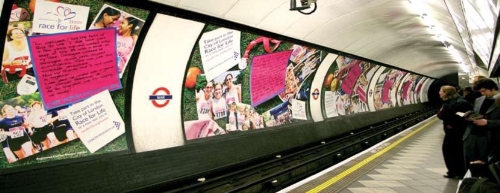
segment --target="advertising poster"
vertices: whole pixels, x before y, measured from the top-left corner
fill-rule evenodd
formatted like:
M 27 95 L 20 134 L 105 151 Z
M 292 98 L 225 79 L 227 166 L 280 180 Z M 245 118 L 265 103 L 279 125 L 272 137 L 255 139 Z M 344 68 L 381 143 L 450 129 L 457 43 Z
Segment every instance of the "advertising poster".
M 250 89 L 252 105 L 256 106 L 264 102 L 285 91 L 286 77 L 287 76 L 286 71 L 289 58 L 292 51 L 292 50 L 263 55 L 254 57 L 252 61 L 252 65 L 250 81 Z M 275 73 L 277 72 L 283 72 L 281 73 Z
M 38 9 L 38 11 L 34 13 L 33 30 L 36 33 L 55 33 L 75 31 L 85 30 L 87 22 L 89 11 L 89 7 L 48 1 L 36 1 L 36 6 Z
M 396 92 L 397 88 L 403 77 L 406 73 L 402 71 L 390 68 L 386 68 L 379 77 L 375 86 L 373 99 L 374 101 L 374 106 L 376 110 L 391 108 L 397 106 Z
M 32 28 L 32 21 L 18 21 L 14 22 L 10 22 L 8 26 L 4 48 L 1 70 L 1 74 L 2 80 L 0 84 L 1 85 L 7 84 L 11 81 L 19 80 L 26 74 L 34 76 L 32 61 L 28 44 L 27 37 L 33 35 Z
M 93 153 L 124 133 L 125 131 L 124 123 L 115 107 L 110 94 L 108 90 L 105 90 L 83 101 L 73 105 L 67 109 L 66 116 L 71 118 L 69 120 L 75 131 L 89 151 Z
M 418 87 L 419 87 L 419 84 L 423 78 L 423 76 L 418 75 L 414 75 L 414 77 L 411 77 L 414 79 L 411 90 L 412 90 L 411 95 L 411 104 L 415 104 L 419 103 L 417 98 L 419 94 L 420 90 Z
M 414 98 L 414 94 L 416 87 L 417 82 L 420 76 L 419 76 L 415 74 L 408 73 L 402 83 L 401 89 L 398 93 L 398 96 L 400 96 L 402 102 L 402 106 L 403 105 L 415 104 Z
M 325 114 L 327 115 L 332 114 L 331 110 L 336 108 L 330 108 L 327 110 L 324 105 L 331 107 L 334 103 L 333 97 L 326 92 L 324 87 L 325 83 L 325 77 L 329 72 L 330 68 L 338 56 L 337 54 L 328 53 L 323 59 L 315 74 L 312 78 L 310 97 L 308 103 L 307 103 L 310 110 L 310 115 L 312 120 L 316 122 L 322 121 L 326 118 Z M 328 89 L 328 93 L 332 93 L 329 91 Z
M 116 28 L 116 43 L 118 71 L 121 79 L 128 63 L 129 59 L 133 52 L 139 35 L 142 29 L 145 21 L 131 14 L 106 4 L 104 4 L 93 21 L 89 28 L 89 29 L 112 28 Z
M 422 103 L 422 99 L 421 94 L 423 86 L 427 78 L 426 77 L 422 77 L 418 83 L 415 91 L 416 103 L 419 104 L 417 103 Z
M 327 118 L 335 117 L 339 115 L 336 101 L 341 99 L 339 99 L 339 98 L 337 86 L 339 82 L 338 74 L 339 70 L 338 71 L 339 67 L 337 64 L 337 60 L 336 59 L 330 66 L 324 78 L 323 88 L 322 91 L 322 95 L 324 99 L 323 102 L 323 106 L 325 110 L 324 114 L 323 116 Z M 338 56 L 337 58 L 340 57 L 344 57 L 342 56 Z
M 12 163 L 26 158 L 33 155 L 38 154 L 78 138 L 78 136 L 74 131 L 73 126 L 68 121 L 68 117 L 66 113 L 67 107 L 63 107 L 54 109 L 48 111 L 44 109 L 39 92 L 34 94 L 21 96 L 0 102 L 2 117 L 0 120 L 0 139 L 3 148 L 2 151 L 8 163 Z
M 343 56 L 339 56 L 336 60 L 334 64 L 332 64 L 324 80 L 324 97 L 325 117 L 329 118 L 341 115 L 347 115 L 356 113 L 369 111 L 367 97 L 368 99 L 368 88 L 371 80 L 378 68 L 378 66 L 359 60 L 357 60 Z
M 411 78 L 411 74 L 409 73 L 402 79 L 402 83 L 399 85 L 398 89 L 397 100 L 398 106 L 401 106 L 410 104 L 410 98 L 408 94 L 410 92 L 409 90 L 411 87 L 412 83 Z
M 286 101 L 282 103 L 265 112 L 263 115 L 264 121 L 266 125 L 266 126 L 271 127 L 283 125 L 291 123 L 293 118 L 292 115 L 292 106 L 291 102 L 287 101 Z
M 199 49 L 202 62 L 205 73 L 208 80 L 211 80 L 220 74 L 228 70 L 239 63 L 241 59 L 240 50 L 240 39 L 241 33 L 238 31 L 225 28 L 220 28 L 203 33 L 198 43 L 200 49 Z
M 61 0 L 56 3 L 45 1 L 23 0 L 14 0 L 10 20 L 7 28 L 3 55 L 8 57 L 2 58 L 0 89 L 0 108 L 3 109 L 0 116 L 0 139 L 2 146 L 0 153 L 0 169 L 7 169 L 35 165 L 48 162 L 57 162 L 63 160 L 94 156 L 109 153 L 128 150 L 126 135 L 121 134 L 95 152 L 91 152 L 84 144 L 81 137 L 75 130 L 75 125 L 69 121 L 72 117 L 68 110 L 74 103 L 79 102 L 77 98 L 84 96 L 90 97 L 98 93 L 87 90 L 80 94 L 68 92 L 60 93 L 56 92 L 54 88 L 67 90 L 69 85 L 76 90 L 85 90 L 90 84 L 72 84 L 80 81 L 101 78 L 115 77 L 113 85 L 117 85 L 116 89 L 110 88 L 114 107 L 122 120 L 125 114 L 125 79 L 117 79 L 118 75 L 116 57 L 114 57 L 113 68 L 103 68 L 99 70 L 87 67 L 89 73 L 84 76 L 80 74 L 76 77 L 70 77 L 76 74 L 59 70 L 57 74 L 48 72 L 44 74 L 52 76 L 52 80 L 47 80 L 43 84 L 44 88 L 40 89 L 40 80 L 35 78 L 39 75 L 36 71 L 36 60 L 32 56 L 42 56 L 37 59 L 51 59 L 41 55 L 44 50 L 37 50 L 34 46 L 29 44 L 29 38 L 49 37 L 53 40 L 70 37 L 70 35 L 82 32 L 88 32 L 89 21 L 97 16 L 104 5 L 104 1 L 96 1 L 91 4 L 73 1 Z M 72 99 L 52 106 L 43 104 L 42 90 L 47 93 L 54 92 L 54 96 L 66 94 L 63 98 Z M 148 16 L 149 12 L 144 10 L 118 5 L 113 5 L 116 9 L 124 10 L 143 21 Z M 91 47 L 89 39 L 83 39 L 79 41 L 72 41 L 75 50 Z M 71 50 L 58 44 L 48 46 L 46 50 L 71 52 Z M 84 61 L 92 60 L 99 53 L 94 53 L 94 55 L 80 58 Z M 92 84 L 96 84 L 107 90 L 102 82 L 93 81 Z M 51 53 L 54 59 L 62 59 L 60 55 Z M 113 39 L 117 38 L 118 30 L 113 30 Z M 75 63 L 63 63 L 67 66 Z M 89 32 L 87 38 L 94 34 Z M 116 47 L 115 42 L 111 47 Z M 122 76 L 126 78 L 126 72 Z M 123 128 L 125 124 L 120 123 Z M 79 68 L 84 66 L 74 66 Z M 53 101 L 57 101 L 56 97 Z
M 99 29 L 95 30 L 82 31 L 70 33 L 50 34 L 30 37 L 28 40 L 33 59 L 33 63 L 43 103 L 47 109 L 51 109 L 57 107 L 74 103 L 89 97 L 104 90 L 109 90 L 114 91 L 122 88 L 117 72 L 116 59 L 115 37 L 116 30 L 112 29 Z
M 317 49 L 311 48 L 245 32 L 241 32 L 212 25 L 206 25 L 202 33 L 202 38 L 194 47 L 185 80 L 183 108 L 184 128 L 185 138 L 189 140 L 239 132 L 249 131 L 293 123 L 309 119 L 308 103 L 312 78 L 326 54 Z M 292 112 L 294 103 L 298 105 L 295 119 Z M 240 59 L 235 63 L 227 53 L 230 49 L 233 57 Z M 234 40 L 240 43 L 229 46 L 230 41 L 235 44 Z M 207 53 L 220 53 L 220 58 L 216 58 L 217 55 Z M 238 51 L 232 49 L 238 44 Z M 226 43 L 216 46 L 222 42 Z

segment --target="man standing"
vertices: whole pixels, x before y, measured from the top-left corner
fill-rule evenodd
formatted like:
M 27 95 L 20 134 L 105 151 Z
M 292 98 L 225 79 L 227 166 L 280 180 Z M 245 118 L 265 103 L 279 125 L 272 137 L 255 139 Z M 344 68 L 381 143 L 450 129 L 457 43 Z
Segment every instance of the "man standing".
M 466 130 L 463 138 L 464 142 L 464 151 L 466 164 L 467 168 L 479 166 L 481 169 L 484 164 L 488 163 L 488 158 L 493 144 L 489 143 L 488 139 L 491 135 L 490 131 L 500 128 L 500 110 L 499 105 L 495 103 L 495 99 L 500 97 L 498 90 L 498 87 L 495 82 L 489 79 L 481 79 L 475 82 L 474 89 L 479 91 L 482 96 L 476 99 L 474 103 L 474 113 L 480 115 L 468 119 L 471 121 Z M 472 175 L 475 176 L 474 169 L 471 169 Z

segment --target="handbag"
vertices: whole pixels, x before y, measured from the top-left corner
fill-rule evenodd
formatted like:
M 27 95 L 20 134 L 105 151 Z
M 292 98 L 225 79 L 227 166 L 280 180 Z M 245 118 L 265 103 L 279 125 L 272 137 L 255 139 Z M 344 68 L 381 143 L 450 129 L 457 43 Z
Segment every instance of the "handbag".
M 470 178 L 465 178 L 461 183 L 459 187 L 458 193 L 500 193 L 500 187 L 497 183 L 489 181 L 488 178 L 482 178 L 472 177 Z

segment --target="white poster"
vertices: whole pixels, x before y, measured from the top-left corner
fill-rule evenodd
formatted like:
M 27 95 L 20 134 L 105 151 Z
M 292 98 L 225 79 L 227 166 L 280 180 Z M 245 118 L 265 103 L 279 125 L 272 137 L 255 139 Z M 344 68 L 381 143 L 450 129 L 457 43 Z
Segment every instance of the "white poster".
M 80 6 L 68 4 L 59 3 L 47 1 L 36 1 L 36 11 L 34 15 L 33 22 L 33 32 L 40 33 L 55 33 L 75 31 L 86 30 L 86 26 L 89 12 L 89 7 L 85 6 Z
M 73 105 L 66 110 L 70 123 L 77 134 L 89 151 L 93 153 L 101 148 L 116 138 L 125 133 L 125 125 L 119 114 L 108 90 L 105 90 L 83 101 Z
M 199 44 L 201 58 L 207 81 L 209 81 L 220 75 L 239 63 L 241 59 L 240 49 L 240 45 L 241 33 L 240 31 L 223 28 L 218 29 L 204 33 L 198 42 Z
M 306 103 L 305 101 L 295 100 L 297 99 L 293 99 L 291 100 L 292 106 L 292 118 L 295 119 L 303 120 L 307 120 L 306 109 Z
M 379 106 L 380 100 L 380 92 L 376 87 L 377 84 L 382 82 L 385 78 L 386 74 L 382 74 L 386 68 L 387 67 L 381 66 L 375 73 L 371 79 L 368 94 L 368 98 L 367 100 L 370 111 L 372 112 L 376 111 L 375 105 Z
M 336 108 L 336 102 L 335 104 L 336 98 L 335 100 L 336 95 L 335 92 L 329 91 L 325 91 L 324 99 L 325 103 L 324 101 L 325 106 L 324 106 L 326 113 L 327 118 L 335 117 L 339 115 L 338 114 Z

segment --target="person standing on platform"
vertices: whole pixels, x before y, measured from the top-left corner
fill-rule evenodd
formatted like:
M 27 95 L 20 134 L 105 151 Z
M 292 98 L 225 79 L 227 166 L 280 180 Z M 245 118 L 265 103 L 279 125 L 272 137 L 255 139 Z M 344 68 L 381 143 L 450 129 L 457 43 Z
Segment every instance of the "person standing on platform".
M 480 79 L 474 83 L 474 89 L 479 91 L 483 96 L 476 99 L 474 103 L 473 117 L 469 113 L 464 117 L 469 117 L 470 122 L 468 125 L 463 138 L 464 142 L 464 151 L 467 168 L 470 168 L 473 176 L 481 176 L 484 174 L 486 163 L 488 163 L 488 157 L 491 152 L 491 150 L 498 142 L 491 140 L 492 134 L 496 132 L 495 130 L 500 129 L 500 105 L 495 103 L 495 99 L 500 98 L 500 95 L 497 84 L 492 79 Z
M 450 178 L 462 178 L 466 172 L 464 160 L 463 145 L 462 138 L 467 124 L 466 120 L 455 113 L 460 112 L 464 113 L 472 110 L 472 104 L 468 102 L 457 94 L 456 88 L 446 85 L 441 87 L 439 94 L 440 97 L 443 101 L 443 105 L 438 114 L 438 118 L 442 119 L 445 135 L 442 146 L 442 151 L 445 163 L 448 171 L 443 177 Z
M 480 97 L 480 94 L 479 94 L 472 89 L 473 88 L 469 86 L 464 88 L 464 99 L 471 103 L 472 104 L 473 104 L 476 98 Z

